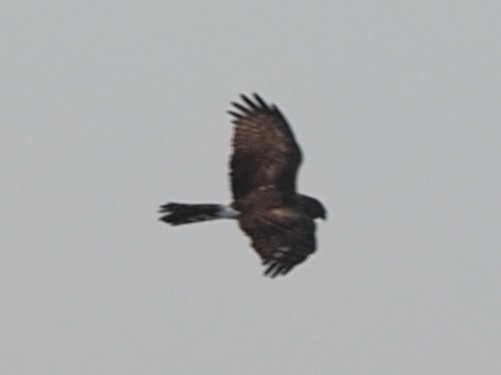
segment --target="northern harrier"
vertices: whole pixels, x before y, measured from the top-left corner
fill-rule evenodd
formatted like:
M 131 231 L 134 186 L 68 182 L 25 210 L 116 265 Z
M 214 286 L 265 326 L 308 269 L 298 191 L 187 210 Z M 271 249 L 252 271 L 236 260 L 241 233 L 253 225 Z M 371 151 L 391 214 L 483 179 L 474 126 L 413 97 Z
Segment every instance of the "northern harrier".
M 318 200 L 296 193 L 296 175 L 302 159 L 301 151 L 285 118 L 275 105 L 269 105 L 255 93 L 253 100 L 241 94 L 243 104 L 232 103 L 236 110 L 227 112 L 233 116 L 234 131 L 233 142 L 233 154 L 230 161 L 230 173 L 233 202 L 228 205 L 212 204 L 191 204 L 169 203 L 162 206 L 160 212 L 166 214 L 159 219 L 172 225 L 178 225 L 223 218 L 229 218 L 238 220 L 240 227 L 251 239 L 252 245 L 262 259 L 262 263 L 266 266 L 265 275 L 274 277 L 280 274 L 284 275 L 314 252 L 316 248 L 314 219 L 319 218 L 326 219 L 326 210 Z

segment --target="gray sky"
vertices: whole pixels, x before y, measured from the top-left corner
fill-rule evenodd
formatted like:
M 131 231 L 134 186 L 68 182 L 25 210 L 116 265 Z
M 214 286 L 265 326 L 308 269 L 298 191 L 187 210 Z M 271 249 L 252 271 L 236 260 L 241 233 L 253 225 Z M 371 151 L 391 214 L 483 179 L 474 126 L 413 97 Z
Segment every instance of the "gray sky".
M 0 13 L 1 62 L 0 141 L 1 304 L 0 373 L 5 374 L 483 374 L 501 373 L 501 194 L 501 108 L 501 5 L 495 1 L 322 1 L 184 2 L 162 1 L 3 1 Z M 292 125 L 305 154 L 299 185 L 302 192 L 321 198 L 329 210 L 329 220 L 318 227 L 319 252 L 284 278 L 272 280 L 262 277 L 260 262 L 233 221 L 223 221 L 173 229 L 157 221 L 156 207 L 168 201 L 227 202 L 230 197 L 226 173 L 232 128 L 226 111 L 239 94 L 255 92 L 280 106 Z

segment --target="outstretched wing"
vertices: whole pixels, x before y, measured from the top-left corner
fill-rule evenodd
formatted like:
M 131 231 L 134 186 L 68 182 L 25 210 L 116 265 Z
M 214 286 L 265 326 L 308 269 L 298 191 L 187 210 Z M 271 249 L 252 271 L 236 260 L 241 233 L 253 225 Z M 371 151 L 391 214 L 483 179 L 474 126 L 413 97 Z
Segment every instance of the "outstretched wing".
M 256 188 L 272 185 L 281 191 L 295 191 L 296 174 L 302 158 L 300 149 L 286 120 L 277 107 L 268 105 L 255 93 L 253 100 L 241 94 L 244 104 L 232 103 L 238 111 L 228 111 L 234 118 L 233 154 L 230 161 L 232 190 L 235 201 Z
M 260 256 L 264 265 L 266 266 L 265 275 L 274 277 L 280 274 L 284 275 L 288 273 L 293 267 L 302 262 L 311 254 L 315 251 L 316 246 L 315 235 L 315 225 L 312 219 L 301 213 L 289 208 L 271 209 L 263 213 L 256 213 L 240 219 L 240 226 L 251 239 L 252 245 Z

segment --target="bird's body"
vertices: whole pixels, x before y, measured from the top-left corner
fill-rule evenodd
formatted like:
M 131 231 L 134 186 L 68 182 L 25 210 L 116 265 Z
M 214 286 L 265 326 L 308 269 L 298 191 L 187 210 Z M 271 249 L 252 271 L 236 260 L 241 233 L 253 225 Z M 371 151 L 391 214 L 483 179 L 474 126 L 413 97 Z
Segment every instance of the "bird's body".
M 230 161 L 230 172 L 233 201 L 230 205 L 169 203 L 163 206 L 160 212 L 167 213 L 160 219 L 174 225 L 224 218 L 237 219 L 241 228 L 251 239 L 251 243 L 267 267 L 265 274 L 273 277 L 279 274 L 285 274 L 316 250 L 314 218 L 326 218 L 326 210 L 316 199 L 296 193 L 296 181 L 297 171 L 302 159 L 301 151 L 287 122 L 276 106 L 269 106 L 255 93 L 253 101 L 242 94 L 242 100 L 247 106 L 237 103 L 232 103 L 238 112 L 228 111 L 234 118 L 233 154 Z

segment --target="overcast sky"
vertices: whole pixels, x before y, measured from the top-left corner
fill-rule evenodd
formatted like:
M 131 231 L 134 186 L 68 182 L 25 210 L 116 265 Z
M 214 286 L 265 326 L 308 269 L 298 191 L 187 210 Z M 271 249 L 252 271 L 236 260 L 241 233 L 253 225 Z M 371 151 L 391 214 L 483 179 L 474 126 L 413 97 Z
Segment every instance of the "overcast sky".
M 0 374 L 107 374 L 330 374 L 501 374 L 501 22 L 501 5 L 496 1 L 87 1 L 4 1 L 0 8 L 1 69 L 0 146 Z M 300 191 L 319 198 L 329 210 L 329 220 L 318 224 L 319 251 L 285 277 L 272 280 L 263 277 L 260 262 L 234 221 L 223 221 L 173 228 L 158 221 L 157 206 L 167 202 L 229 202 L 227 164 L 230 148 L 229 102 L 254 91 L 281 108 L 292 126 L 305 155 L 299 182 Z

